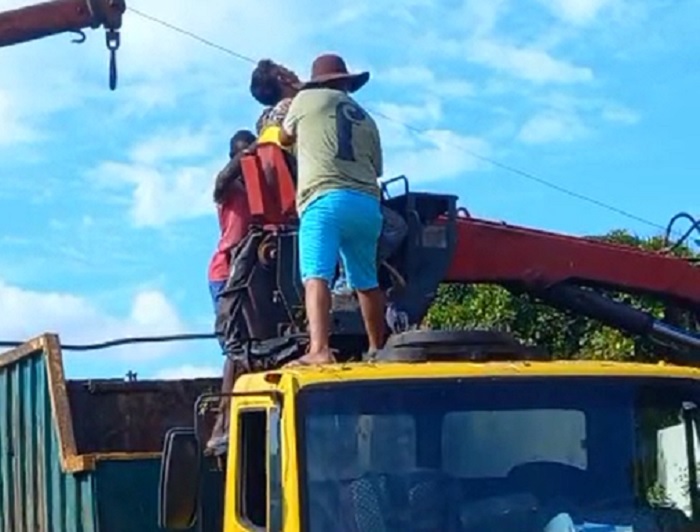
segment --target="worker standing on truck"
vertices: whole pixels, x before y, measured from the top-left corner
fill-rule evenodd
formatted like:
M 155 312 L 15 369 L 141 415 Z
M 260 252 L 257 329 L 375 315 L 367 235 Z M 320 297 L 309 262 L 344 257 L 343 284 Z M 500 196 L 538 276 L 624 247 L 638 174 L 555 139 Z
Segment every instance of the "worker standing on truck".
M 216 205 L 220 231 L 220 239 L 209 266 L 209 287 L 216 318 L 219 321 L 220 298 L 230 276 L 232 255 L 235 247 L 242 242 L 249 230 L 250 214 L 247 195 L 244 188 L 240 160 L 243 154 L 255 141 L 255 136 L 250 130 L 239 130 L 231 137 L 229 151 L 229 161 L 216 177 L 213 194 L 213 198 Z M 216 447 L 226 440 L 227 429 L 223 416 L 216 421 L 208 447 Z M 234 369 L 227 356 L 224 367 L 222 389 L 227 394 L 233 386 Z M 219 337 L 219 345 L 225 351 L 225 340 Z
M 238 130 L 230 140 L 229 153 L 229 161 L 216 177 L 213 194 L 213 199 L 216 205 L 220 232 L 220 238 L 215 252 L 210 262 L 209 269 L 209 285 L 211 297 L 216 311 L 218 297 L 229 276 L 230 268 L 231 251 L 236 244 L 242 240 L 248 229 L 250 214 L 247 197 L 242 183 L 241 174 L 240 158 L 244 150 L 250 146 L 255 140 L 254 134 L 248 130 Z
M 334 360 L 329 344 L 329 317 L 331 306 L 330 284 L 333 280 L 339 254 L 350 288 L 357 291 L 371 352 L 380 348 L 384 338 L 384 296 L 379 287 L 377 275 L 377 247 L 382 226 L 380 203 L 381 192 L 377 180 L 382 175 L 383 163 L 379 131 L 372 117 L 348 95 L 363 87 L 369 79 L 369 73 L 350 74 L 342 57 L 332 54 L 320 55 L 314 62 L 310 81 L 300 86 L 300 92 L 294 97 L 284 120 L 280 138 L 283 145 L 296 144 L 298 171 L 297 208 L 300 215 L 299 244 L 301 277 L 305 288 L 305 303 L 309 326 L 310 341 L 309 352 L 296 362 L 303 364 L 327 363 Z

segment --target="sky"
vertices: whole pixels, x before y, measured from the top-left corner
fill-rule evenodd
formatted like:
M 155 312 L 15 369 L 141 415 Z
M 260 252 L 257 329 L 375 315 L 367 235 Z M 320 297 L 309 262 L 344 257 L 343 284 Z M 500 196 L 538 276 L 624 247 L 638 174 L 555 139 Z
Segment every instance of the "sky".
M 558 232 L 589 236 L 622 227 L 643 236 L 656 234 L 678 210 L 698 214 L 696 125 L 700 117 L 696 96 L 700 91 L 698 68 L 700 3 L 690 0 L 343 0 L 325 4 L 312 0 L 249 2 L 208 0 L 197 10 L 183 0 L 127 0 L 128 5 L 254 60 L 268 57 L 287 65 L 305 79 L 315 56 L 326 51 L 342 54 L 352 70 L 370 70 L 372 81 L 355 96 L 377 118 L 385 151 L 387 177 L 406 174 L 413 190 L 456 193 L 472 215 Z M 71 34 L 0 49 L 0 340 L 26 340 L 47 331 L 58 333 L 63 343 L 86 343 L 127 336 L 212 331 L 213 315 L 207 284 L 207 267 L 218 236 L 211 190 L 215 173 L 226 163 L 229 137 L 239 128 L 252 128 L 261 109 L 247 92 L 252 63 L 127 11 L 118 54 L 119 88 L 112 93 L 107 86 L 108 58 L 103 31 L 88 31 L 85 44 L 71 44 Z M 214 340 L 64 354 L 67 374 L 72 378 L 122 377 L 132 369 L 142 379 L 218 375 L 223 361 Z M 637 216 L 635 220 L 560 190 L 595 199 Z M 26 4 L 28 0 L 0 0 L 0 11 Z M 553 188 L 504 167 L 517 169 L 559 187 Z

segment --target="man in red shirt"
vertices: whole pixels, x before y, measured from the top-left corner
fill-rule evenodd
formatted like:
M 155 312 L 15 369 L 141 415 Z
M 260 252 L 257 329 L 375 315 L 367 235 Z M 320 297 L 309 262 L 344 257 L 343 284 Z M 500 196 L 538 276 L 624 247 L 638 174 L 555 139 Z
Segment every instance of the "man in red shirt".
M 215 317 L 217 317 L 218 301 L 222 291 L 226 285 L 230 275 L 232 250 L 243 240 L 249 230 L 250 210 L 242 176 L 240 160 L 246 150 L 254 144 L 256 137 L 250 130 L 238 130 L 231 139 L 229 152 L 230 160 L 217 176 L 214 187 L 213 197 L 217 210 L 220 232 L 220 238 L 214 254 L 210 262 L 208 275 L 210 293 L 214 309 Z M 227 416 L 220 414 L 217 419 L 207 446 L 207 450 L 213 450 L 225 443 L 227 434 Z M 222 392 L 229 392 L 233 384 L 233 367 L 228 356 L 224 366 Z M 228 401 L 223 397 L 221 408 L 227 412 Z M 225 339 L 220 337 L 219 342 L 223 352 L 225 349 Z
M 217 176 L 214 188 L 213 197 L 217 207 L 219 226 L 221 235 L 215 252 L 210 262 L 209 269 L 209 287 L 215 314 L 219 295 L 227 281 L 230 273 L 231 250 L 241 241 L 248 231 L 250 216 L 250 212 L 246 192 L 242 181 L 240 159 L 244 150 L 252 145 L 256 139 L 254 134 L 247 130 L 240 130 L 231 138 L 229 155 L 231 160 Z

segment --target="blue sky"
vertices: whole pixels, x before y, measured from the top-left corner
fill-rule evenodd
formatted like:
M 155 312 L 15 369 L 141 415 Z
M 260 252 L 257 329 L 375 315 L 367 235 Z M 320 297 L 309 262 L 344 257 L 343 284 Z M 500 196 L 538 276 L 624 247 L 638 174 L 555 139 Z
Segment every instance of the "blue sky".
M 358 0 L 321 4 L 313 0 L 246 2 L 207 0 L 207 8 L 196 11 L 183 0 L 131 0 L 130 5 L 254 59 L 269 57 L 287 64 L 305 78 L 314 55 L 331 50 L 344 54 L 351 69 L 370 69 L 373 79 L 356 97 L 377 115 L 386 151 L 387 175 L 407 174 L 414 189 L 454 192 L 473 215 L 556 231 L 587 235 L 625 227 L 645 236 L 658 230 L 488 164 L 469 155 L 474 152 L 618 207 L 661 226 L 680 209 L 697 214 L 697 137 L 692 132 L 700 117 L 695 98 L 700 88 L 696 65 L 700 42 L 694 23 L 700 18 L 700 4 L 689 0 Z M 213 176 L 226 160 L 228 138 L 239 127 L 252 127 L 260 109 L 247 92 L 251 64 L 130 13 L 126 14 L 118 58 L 120 85 L 114 94 L 107 89 L 107 53 L 102 32 L 88 32 L 88 42 L 77 47 L 66 35 L 0 50 L 0 338 L 26 339 L 45 331 L 58 332 L 65 343 L 89 342 L 121 336 L 210 330 L 212 318 L 205 271 L 218 234 L 210 193 Z M 68 376 L 122 376 L 131 368 L 144 377 L 218 373 L 221 359 L 212 341 L 167 346 L 141 346 L 84 354 L 66 354 Z M 20 6 L 26 1 L 0 0 L 0 9 Z M 405 130 L 400 122 L 422 130 L 422 135 Z

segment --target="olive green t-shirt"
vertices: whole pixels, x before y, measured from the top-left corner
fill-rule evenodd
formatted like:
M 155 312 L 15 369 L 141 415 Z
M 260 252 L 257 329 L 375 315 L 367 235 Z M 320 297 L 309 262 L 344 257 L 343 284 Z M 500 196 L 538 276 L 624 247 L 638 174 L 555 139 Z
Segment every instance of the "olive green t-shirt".
M 298 164 L 297 209 L 299 213 L 321 192 L 336 189 L 351 189 L 380 197 L 380 190 L 377 180 L 383 173 L 383 164 L 379 131 L 372 117 L 356 102 L 343 91 L 325 88 L 304 89 L 295 96 L 284 119 L 283 126 L 287 133 L 296 138 L 296 153 Z

